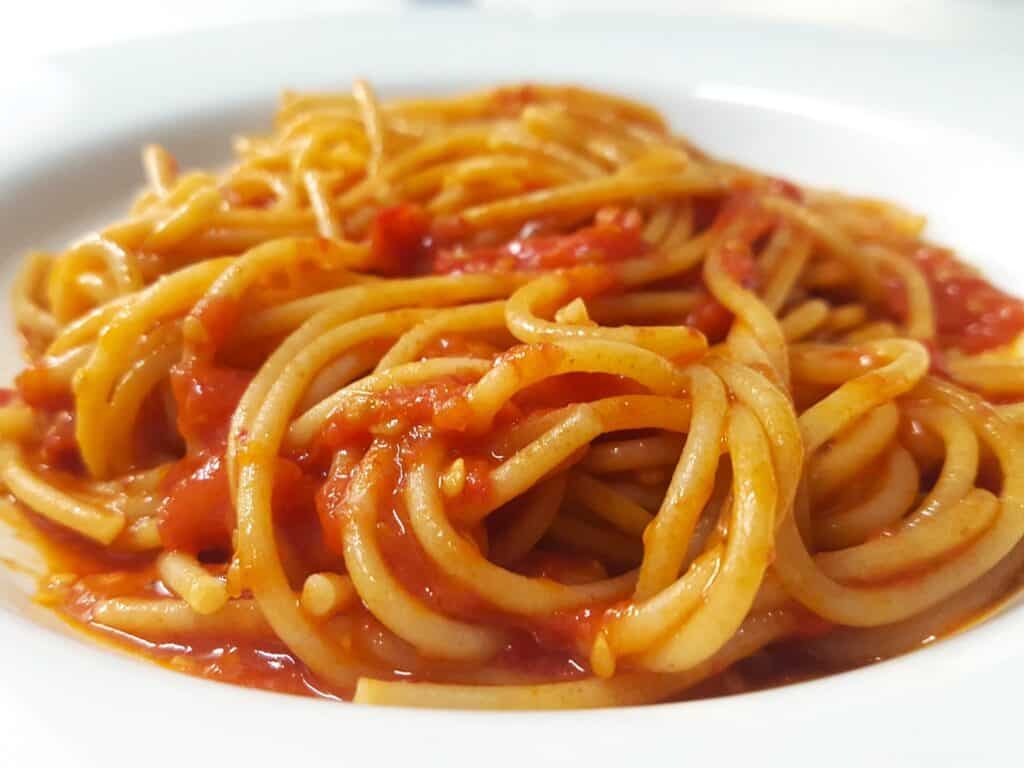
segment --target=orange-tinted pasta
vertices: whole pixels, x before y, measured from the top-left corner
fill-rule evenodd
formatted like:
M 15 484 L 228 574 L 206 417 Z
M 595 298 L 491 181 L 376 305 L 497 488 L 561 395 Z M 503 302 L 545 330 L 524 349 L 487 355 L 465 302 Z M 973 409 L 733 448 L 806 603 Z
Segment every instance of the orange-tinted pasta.
M 750 689 L 890 657 L 961 626 L 1012 591 L 1024 559 L 1023 361 L 1010 348 L 1024 326 L 1024 306 L 921 237 L 922 220 L 890 204 L 802 187 L 710 157 L 671 131 L 651 107 L 581 88 L 528 85 L 444 98 L 387 100 L 360 81 L 351 93 L 286 93 L 270 133 L 236 140 L 236 163 L 221 173 L 182 172 L 170 152 L 153 145 L 142 153 L 148 183 L 127 218 L 60 252 L 31 254 L 15 286 L 13 308 L 30 360 L 0 404 L 0 484 L 52 560 L 38 597 L 74 621 L 186 672 L 279 690 L 334 695 L 365 703 L 478 708 L 566 708 L 637 704 Z

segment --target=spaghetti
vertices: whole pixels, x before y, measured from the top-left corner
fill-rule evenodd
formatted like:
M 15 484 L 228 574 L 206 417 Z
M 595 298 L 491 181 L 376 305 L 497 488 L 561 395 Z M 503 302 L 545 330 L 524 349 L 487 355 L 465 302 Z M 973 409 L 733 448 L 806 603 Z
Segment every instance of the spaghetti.
M 142 153 L 148 184 L 125 219 L 59 253 L 31 253 L 15 286 L 13 307 L 30 359 L 0 407 L 3 503 L 46 548 L 52 564 L 38 596 L 72 620 L 183 671 L 272 689 L 348 697 L 363 703 L 472 708 L 566 708 L 636 704 L 744 690 L 887 658 L 963 626 L 1012 590 L 1024 560 L 1023 362 L 1012 353 L 1024 307 L 921 236 L 923 220 L 887 203 L 805 188 L 715 159 L 679 137 L 648 106 L 579 88 L 527 85 L 447 98 L 381 101 L 362 81 L 348 94 L 285 94 L 271 134 L 238 139 L 235 164 L 222 173 L 180 172 L 171 154 L 153 145 Z

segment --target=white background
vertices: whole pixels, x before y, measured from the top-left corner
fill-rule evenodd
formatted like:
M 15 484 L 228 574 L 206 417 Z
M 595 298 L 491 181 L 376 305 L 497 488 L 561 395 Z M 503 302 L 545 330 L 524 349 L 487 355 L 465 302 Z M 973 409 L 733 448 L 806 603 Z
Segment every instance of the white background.
M 897 37 L 945 41 L 957 45 L 981 46 L 988 49 L 1019 50 L 1024 46 L 1024 0 L 719 0 L 527 0 L 478 0 L 474 2 L 449 0 L 181 0 L 18 0 L 0 4 L 0 60 L 8 67 L 28 59 L 43 58 L 62 51 L 98 46 L 121 40 L 250 21 L 290 19 L 306 15 L 322 15 L 346 12 L 395 13 L 409 7 L 472 7 L 503 12 L 531 13 L 556 17 L 558 13 L 568 11 L 628 9 L 670 14 L 726 14 L 734 16 L 879 31 Z

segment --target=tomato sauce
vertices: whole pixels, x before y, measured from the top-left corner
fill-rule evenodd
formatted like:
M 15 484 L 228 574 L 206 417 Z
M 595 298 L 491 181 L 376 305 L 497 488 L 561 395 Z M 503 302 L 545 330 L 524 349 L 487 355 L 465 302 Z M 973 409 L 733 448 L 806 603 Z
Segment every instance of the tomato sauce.
M 178 429 L 188 445 L 200 447 L 224 442 L 231 417 L 254 374 L 250 371 L 220 366 L 202 359 L 194 358 L 172 368 L 170 379 L 177 408 Z
M 352 408 L 341 409 L 327 420 L 321 430 L 314 448 L 331 452 L 349 446 L 353 440 L 372 432 L 384 432 L 395 433 L 407 431 L 412 426 L 444 423 L 450 427 L 458 427 L 464 420 L 465 403 L 464 398 L 469 381 L 453 376 L 443 376 L 425 384 L 393 387 L 383 392 L 369 394 L 355 403 Z
M 218 452 L 203 452 L 188 455 L 171 468 L 159 487 L 163 495 L 159 511 L 159 530 L 164 548 L 196 552 L 230 550 L 231 534 L 235 527 L 235 510 L 231 500 L 226 463 L 222 450 Z M 295 462 L 279 456 L 275 461 L 272 506 L 277 523 L 285 523 L 308 516 L 314 508 L 315 481 L 305 475 Z
M 427 256 L 430 244 L 428 238 L 431 222 L 426 212 L 419 206 L 407 204 L 382 209 L 375 215 L 370 230 L 370 262 L 374 271 L 390 276 L 420 274 L 423 270 L 422 263 Z
M 377 540 L 390 570 L 411 594 L 442 613 L 457 618 L 473 618 L 477 620 L 490 614 L 497 615 L 486 602 L 472 591 L 439 570 L 422 548 L 412 531 L 408 515 L 396 497 L 392 511 L 386 512 L 382 511 L 376 528 Z
M 720 246 L 721 262 L 725 271 L 746 290 L 754 291 L 761 285 L 761 276 L 752 252 L 752 244 L 766 233 L 774 224 L 774 218 L 763 214 L 754 218 L 754 223 L 748 228 L 732 237 Z M 705 288 L 701 278 L 697 303 L 684 319 L 686 324 L 702 332 L 712 344 L 722 341 L 731 327 L 734 315 Z M 747 194 L 739 193 L 726 201 L 718 211 L 712 225 L 715 230 L 724 231 L 740 214 L 747 215 L 754 199 Z
M 493 96 L 493 104 L 498 114 L 514 117 L 519 117 L 524 108 L 538 101 L 539 95 L 536 86 L 529 84 L 505 87 L 497 89 Z
M 160 484 L 165 496 L 159 511 L 159 530 L 162 543 L 165 548 L 197 552 L 208 549 L 226 549 L 230 547 L 235 514 L 231 499 L 224 458 L 220 453 L 191 455 L 177 463 Z
M 293 656 L 281 641 L 273 637 L 227 637 L 210 634 L 146 638 L 108 629 L 102 625 L 93 623 L 93 608 L 102 600 L 117 597 L 164 599 L 172 595 L 160 580 L 152 566 L 144 566 L 134 570 L 117 570 L 83 576 L 69 589 L 63 600 L 64 615 L 91 635 L 116 647 L 138 652 L 167 668 L 206 679 L 283 693 L 341 699 L 341 694 L 320 683 L 304 664 Z
M 579 373 L 573 372 L 546 378 L 521 391 L 515 398 L 515 405 L 524 412 L 560 408 L 569 403 L 592 402 L 599 399 L 634 394 L 642 394 L 647 390 L 632 380 L 618 375 L 595 373 Z
M 324 543 L 328 550 L 341 558 L 344 553 L 344 545 L 343 536 L 348 517 L 345 505 L 346 494 L 359 458 L 365 450 L 365 445 L 362 450 L 354 451 L 349 448 L 337 448 L 329 473 L 317 492 L 315 498 L 315 506 L 323 534 Z
M 567 268 L 589 264 L 602 264 L 623 261 L 641 256 L 647 249 L 638 227 L 627 227 L 614 221 L 586 227 L 567 235 L 538 236 L 515 239 L 500 246 L 464 249 L 460 248 L 445 248 L 438 251 L 433 262 L 433 272 L 441 274 L 487 272 L 537 271 Z
M 380 209 L 370 226 L 370 267 L 372 271 L 389 276 L 491 272 L 534 271 L 570 268 L 591 264 L 611 264 L 642 256 L 648 250 L 640 231 L 641 220 L 637 212 L 606 208 L 596 216 L 593 224 L 567 234 L 529 234 L 537 228 L 531 224 L 524 226 L 521 235 L 499 245 L 485 246 L 467 246 L 461 243 L 470 233 L 465 224 L 456 218 L 431 219 L 423 209 L 412 203 Z
M 441 335 L 426 345 L 419 354 L 419 359 L 428 359 L 440 357 L 476 357 L 482 359 L 492 358 L 501 353 L 501 348 L 482 340 L 476 339 L 466 334 Z
M 957 348 L 968 354 L 978 353 L 1011 343 L 1024 331 L 1024 302 L 995 287 L 970 267 L 958 261 L 950 251 L 932 247 L 919 247 L 910 256 L 923 273 L 930 291 L 936 316 L 936 328 L 940 347 Z M 893 279 L 886 282 L 888 310 L 899 320 L 904 321 L 908 313 L 906 291 L 901 281 Z
M 221 193 L 227 203 L 233 208 L 244 208 L 260 210 L 265 210 L 269 208 L 277 201 L 277 197 L 276 193 L 269 191 L 253 194 L 246 194 L 234 188 L 229 187 L 221 190 Z
M 256 641 L 237 638 L 188 638 L 182 642 L 146 643 L 145 654 L 171 669 L 205 679 L 286 694 L 343 700 L 344 692 L 333 690 L 319 679 L 278 640 L 270 638 Z
M 39 451 L 41 461 L 47 466 L 68 471 L 81 471 L 84 467 L 75 436 L 75 417 L 72 411 L 62 410 L 54 414 L 51 418 L 41 441 Z
M 201 323 L 208 337 L 202 345 L 205 355 L 212 358 L 214 351 L 227 340 L 237 323 L 241 315 L 242 309 L 240 302 L 236 299 L 223 296 L 214 296 L 203 299 L 193 311 L 192 316 Z
M 55 380 L 49 368 L 40 364 L 35 364 L 28 367 L 16 376 L 15 383 L 18 394 L 26 404 L 36 409 L 49 412 L 70 410 L 73 406 L 73 398 L 65 383 Z
M 216 364 L 205 354 L 190 356 L 172 369 L 170 377 L 172 390 L 177 407 L 177 426 L 188 447 L 185 456 L 176 463 L 162 480 L 160 488 L 163 497 L 159 511 L 159 531 L 164 547 L 197 553 L 229 550 L 235 518 L 224 457 L 230 420 L 254 375 L 250 371 Z M 304 473 L 297 463 L 279 456 L 275 461 L 274 492 L 272 502 L 276 521 L 281 522 L 303 518 L 314 512 L 315 480 Z M 214 301 L 200 305 L 197 315 L 209 334 L 207 344 L 212 348 L 225 339 L 237 320 L 239 310 L 236 302 Z

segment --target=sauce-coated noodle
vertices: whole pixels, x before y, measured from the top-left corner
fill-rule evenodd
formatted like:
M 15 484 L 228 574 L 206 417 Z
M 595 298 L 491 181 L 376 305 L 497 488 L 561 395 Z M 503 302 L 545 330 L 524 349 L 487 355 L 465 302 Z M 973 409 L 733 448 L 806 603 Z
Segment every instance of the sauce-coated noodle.
M 749 690 L 883 659 L 958 628 L 1014 590 L 1024 555 L 1024 454 L 1017 400 L 1024 399 L 1024 363 L 1008 350 L 1024 326 L 1024 306 L 921 237 L 922 220 L 886 203 L 805 188 L 712 158 L 672 133 L 648 106 L 580 88 L 526 85 L 445 98 L 381 100 L 361 81 L 351 93 L 287 93 L 270 133 L 236 140 L 236 163 L 222 173 L 181 172 L 170 152 L 152 145 L 142 153 L 148 184 L 126 218 L 58 253 L 31 253 L 15 285 L 13 307 L 30 362 L 0 401 L 0 484 L 52 561 L 38 597 L 72 620 L 186 672 L 277 690 L 338 695 L 368 703 L 471 708 L 563 708 L 636 704 Z

